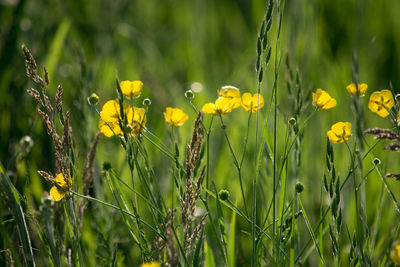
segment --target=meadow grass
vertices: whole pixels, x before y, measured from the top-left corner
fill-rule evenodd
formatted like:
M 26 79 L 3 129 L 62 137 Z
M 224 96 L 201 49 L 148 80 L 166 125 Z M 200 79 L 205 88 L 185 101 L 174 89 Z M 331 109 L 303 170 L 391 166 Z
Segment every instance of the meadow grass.
M 44 1 L 31 2 L 22 0 L 1 2 L 0 79 L 0 195 L 0 264 L 8 266 L 344 266 L 400 266 L 398 179 L 397 154 L 400 150 L 398 52 L 399 35 L 396 27 L 400 22 L 395 11 L 400 5 L 397 1 L 288 1 L 282 0 L 226 1 L 100 1 L 95 5 L 89 2 L 65 1 L 50 5 Z

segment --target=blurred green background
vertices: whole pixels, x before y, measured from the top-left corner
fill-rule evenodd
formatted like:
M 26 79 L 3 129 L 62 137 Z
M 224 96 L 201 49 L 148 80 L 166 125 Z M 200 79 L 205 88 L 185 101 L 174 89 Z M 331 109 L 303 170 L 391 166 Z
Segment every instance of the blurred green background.
M 115 79 L 116 71 L 121 80 L 143 80 L 144 92 L 137 105 L 147 96 L 152 100 L 147 126 L 169 145 L 168 130 L 161 115 L 167 106 L 177 106 L 185 110 L 192 119 L 179 130 L 182 152 L 190 137 L 195 115 L 184 96 L 185 91 L 192 88 L 195 82 L 200 83 L 202 88 L 193 101 L 197 108 L 215 99 L 217 90 L 223 85 L 232 84 L 244 91 L 256 92 L 257 80 L 255 69 L 257 33 L 264 13 L 265 3 L 261 0 L 164 0 L 128 1 L 118 0 L 90 1 L 0 0 L 0 159 L 17 189 L 26 197 L 31 208 L 37 207 L 50 185 L 37 175 L 37 170 L 54 170 L 54 160 L 51 141 L 37 112 L 37 105 L 25 91 L 34 85 L 26 78 L 21 45 L 26 44 L 34 55 L 40 68 L 46 65 L 50 74 L 49 95 L 54 97 L 58 83 L 64 87 L 64 109 L 71 111 L 74 146 L 81 166 L 97 130 L 98 115 L 87 103 L 86 99 L 93 91 L 100 96 L 99 110 L 107 100 L 115 98 Z M 355 120 L 350 107 L 350 99 L 345 88 L 351 81 L 352 53 L 357 52 L 360 68 L 360 80 L 370 85 L 364 98 L 366 121 L 365 127 L 388 127 L 389 123 L 367 110 L 367 100 L 371 92 L 389 87 L 390 82 L 395 92 L 399 92 L 400 32 L 400 2 L 396 0 L 379 1 L 369 0 L 362 1 L 348 0 L 329 1 L 319 0 L 287 0 L 284 13 L 281 46 L 282 63 L 288 55 L 293 69 L 298 69 L 302 80 L 304 99 L 308 99 L 305 115 L 312 110 L 309 100 L 311 92 L 321 87 L 338 100 L 338 108 L 316 114 L 305 130 L 300 178 L 311 192 L 314 183 L 320 183 L 324 166 L 325 133 L 334 122 Z M 229 188 L 234 199 L 240 202 L 238 183 L 230 180 L 235 171 L 220 129 L 215 125 L 213 136 L 212 173 L 218 188 Z M 100 142 L 96 169 L 106 160 L 123 173 L 127 171 L 124 154 L 119 147 L 117 140 L 102 138 Z M 294 115 L 290 107 L 291 97 L 286 89 L 287 71 L 284 63 L 280 68 L 279 98 L 280 126 L 283 135 L 287 119 Z M 246 127 L 247 115 L 243 112 L 227 115 L 225 120 L 236 150 L 240 151 L 243 138 L 242 127 Z M 383 144 L 378 146 L 375 154 L 380 156 L 388 172 L 399 172 L 397 155 L 381 152 Z M 165 170 L 171 168 L 163 163 L 165 157 L 153 150 L 152 161 L 162 184 Z M 271 96 L 273 73 L 273 60 L 268 67 L 262 91 L 267 103 Z M 313 216 L 318 217 L 319 189 L 305 201 Z M 377 177 L 370 177 L 367 184 L 371 199 L 377 198 L 381 184 Z M 238 263 L 246 263 L 249 247 L 239 247 Z M 385 214 L 386 226 L 390 227 L 397 216 L 392 209 Z M 337 163 L 345 172 L 348 165 L 348 158 L 342 157 Z M 269 40 L 275 47 L 275 19 Z M 251 178 L 246 177 L 246 187 L 250 195 Z M 335 147 L 338 153 L 346 153 L 345 147 Z M 2 206 L 0 214 L 7 219 L 6 209 Z M 266 178 L 264 185 L 269 187 L 271 182 Z M 25 136 L 30 136 L 32 142 L 27 142 Z M 251 142 L 249 152 L 255 148 Z

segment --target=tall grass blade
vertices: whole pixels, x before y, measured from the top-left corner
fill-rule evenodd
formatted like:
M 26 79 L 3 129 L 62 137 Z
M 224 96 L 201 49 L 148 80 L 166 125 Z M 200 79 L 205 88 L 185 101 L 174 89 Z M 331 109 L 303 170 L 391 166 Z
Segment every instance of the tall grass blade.
M 5 171 L 3 166 L 0 161 L 0 173 L 1 183 L 3 190 L 6 194 L 7 200 L 8 205 L 12 212 L 13 216 L 15 220 L 18 231 L 18 235 L 22 246 L 23 251 L 22 254 L 25 266 L 35 266 L 35 264 L 31 242 L 24 214 L 20 200 L 19 195 L 16 189 L 11 182 Z
M 232 212 L 232 217 L 231 221 L 229 238 L 228 243 L 228 258 L 229 266 L 234 267 L 235 265 L 235 244 L 236 222 L 236 212 Z

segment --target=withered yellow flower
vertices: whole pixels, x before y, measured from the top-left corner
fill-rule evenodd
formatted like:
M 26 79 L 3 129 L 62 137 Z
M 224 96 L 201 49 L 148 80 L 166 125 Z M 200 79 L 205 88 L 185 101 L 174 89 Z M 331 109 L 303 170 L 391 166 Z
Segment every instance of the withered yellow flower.
M 357 89 L 356 86 L 353 82 L 346 87 L 346 88 L 348 92 L 354 95 L 357 95 L 357 92 L 359 96 L 364 96 L 365 93 L 368 87 L 369 86 L 365 83 L 357 84 Z
M 400 244 L 396 244 L 398 245 L 395 245 L 392 249 L 390 253 L 390 258 L 393 262 L 395 265 L 399 266 L 400 264 Z
M 131 81 L 126 80 L 121 82 L 120 85 L 122 92 L 126 97 L 131 98 L 136 98 L 140 96 L 142 91 L 143 83 L 143 82 L 139 80 Z
M 242 96 L 241 102 L 241 106 L 248 112 L 256 113 L 258 109 L 259 109 L 263 108 L 264 104 L 264 99 L 262 95 L 255 94 L 252 97 L 251 93 L 244 93 Z M 258 106 L 257 104 L 258 102 Z
M 331 131 L 330 129 L 327 133 L 327 135 L 331 142 L 333 142 L 335 144 L 342 143 L 346 141 L 350 138 L 351 134 L 351 130 L 352 126 L 350 122 L 338 122 L 331 126 Z
M 164 113 L 165 122 L 172 126 L 181 126 L 185 123 L 184 122 L 188 120 L 189 116 L 180 109 L 178 108 L 167 107 L 165 112 Z
M 148 263 L 144 263 L 139 267 L 161 267 L 161 264 L 158 262 L 152 262 Z
M 315 106 L 320 110 L 325 110 L 330 109 L 336 106 L 336 100 L 330 96 L 327 92 L 321 89 L 317 89 L 317 91 L 312 93 L 313 103 L 314 107 Z
M 223 115 L 229 113 L 234 109 L 235 103 L 235 102 L 230 99 L 221 97 L 214 102 L 216 103 L 210 103 L 206 104 L 202 107 L 202 111 L 206 114 L 217 115 Z
M 376 113 L 380 116 L 384 118 L 388 116 L 390 113 L 389 114 L 390 109 L 394 106 L 394 101 L 393 96 L 390 90 L 384 89 L 384 90 L 373 92 L 370 96 L 369 100 L 368 107 L 371 111 Z
M 67 182 L 62 173 L 61 173 L 57 175 L 55 179 L 55 184 L 50 190 L 50 196 L 52 200 L 57 202 L 62 200 L 63 199 L 65 195 L 72 186 L 72 180 L 70 176 Z
M 241 101 L 240 90 L 237 88 L 233 86 L 228 85 L 221 87 L 221 88 L 218 92 L 219 97 L 226 98 L 232 100 L 234 104 L 233 105 L 233 110 L 241 105 Z

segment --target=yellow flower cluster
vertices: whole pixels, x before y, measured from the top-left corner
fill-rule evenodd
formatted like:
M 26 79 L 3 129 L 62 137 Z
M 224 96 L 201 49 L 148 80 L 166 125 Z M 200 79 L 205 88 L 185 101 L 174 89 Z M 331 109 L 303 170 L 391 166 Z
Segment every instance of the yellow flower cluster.
M 327 135 L 331 142 L 336 144 L 345 142 L 350 139 L 351 133 L 351 128 L 352 126 L 350 122 L 337 122 L 331 126 L 331 130 L 327 131 Z M 317 109 L 322 110 L 326 110 L 335 107 L 337 103 L 335 99 L 330 96 L 327 92 L 321 89 L 317 89 L 317 91 L 312 93 L 313 105 L 317 107 Z M 353 94 L 353 89 L 351 85 L 346 87 L 349 92 Z M 364 87 L 362 87 L 364 91 L 365 93 Z M 355 91 L 355 86 L 354 89 Z
M 63 199 L 65 195 L 72 186 L 72 180 L 70 176 L 67 181 L 64 177 L 62 173 L 61 173 L 56 176 L 54 185 L 50 190 L 50 196 L 52 200 L 57 202 L 62 200 Z
M 206 114 L 215 115 L 223 115 L 229 113 L 240 106 L 248 112 L 256 113 L 260 109 L 264 106 L 264 97 L 260 94 L 256 94 L 252 95 L 249 93 L 244 93 L 241 97 L 239 88 L 231 86 L 223 86 L 218 92 L 219 97 L 217 99 L 214 103 L 211 102 L 206 104 L 202 107 L 202 111 Z
M 122 102 L 122 108 L 119 99 L 107 101 L 103 106 L 100 115 L 101 119 L 98 125 L 99 129 L 107 138 L 116 135 L 123 135 L 123 129 L 127 133 L 133 136 L 139 136 L 147 121 L 145 109 L 133 107 L 126 102 Z M 124 95 L 129 98 L 132 98 L 140 96 L 143 84 L 141 81 L 124 81 L 119 84 Z

